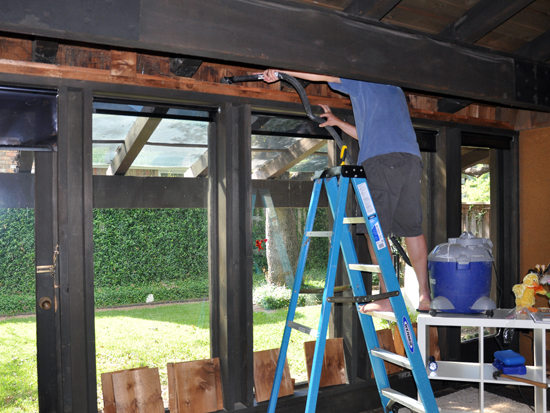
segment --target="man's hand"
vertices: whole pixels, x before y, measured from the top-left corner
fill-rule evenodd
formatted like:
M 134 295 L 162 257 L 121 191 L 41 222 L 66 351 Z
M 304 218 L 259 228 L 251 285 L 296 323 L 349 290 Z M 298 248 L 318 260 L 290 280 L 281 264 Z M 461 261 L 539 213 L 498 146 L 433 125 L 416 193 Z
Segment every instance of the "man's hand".
M 331 126 L 336 126 L 340 128 L 344 132 L 354 138 L 358 140 L 357 135 L 356 127 L 335 116 L 328 105 L 321 104 L 319 105 L 324 111 L 324 113 L 319 115 L 327 120 L 318 126 L 322 127 Z
M 331 76 L 313 74 L 309 73 L 292 71 L 271 69 L 268 69 L 261 73 L 264 75 L 264 81 L 268 83 L 272 83 L 279 80 L 277 73 L 284 73 L 294 77 L 310 81 L 317 82 L 326 82 L 341 83 L 340 78 Z
M 267 69 L 262 73 L 263 75 L 263 80 L 267 83 L 273 83 L 280 80 L 278 76 L 278 71 L 274 69 Z
M 328 105 L 321 104 L 319 105 L 324 111 L 324 113 L 319 115 L 320 117 L 325 118 L 325 122 L 319 125 L 321 127 L 332 126 L 336 126 L 340 127 L 343 122 L 344 124 L 344 121 L 334 115 Z

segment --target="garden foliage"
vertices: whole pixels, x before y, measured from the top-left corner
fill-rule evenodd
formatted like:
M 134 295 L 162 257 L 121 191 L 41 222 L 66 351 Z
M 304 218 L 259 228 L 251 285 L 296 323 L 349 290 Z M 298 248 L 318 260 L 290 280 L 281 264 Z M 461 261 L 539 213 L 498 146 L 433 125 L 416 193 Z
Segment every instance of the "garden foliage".
M 174 301 L 207 297 L 209 288 L 208 277 L 208 226 L 206 209 L 95 209 L 94 214 L 94 274 L 96 307 L 144 303 L 148 294 L 154 294 L 154 301 Z M 2 209 L 0 213 L 0 314 L 9 314 L 33 312 L 35 308 L 34 255 L 34 209 Z M 328 246 L 319 244 L 310 249 L 308 260 L 309 266 L 326 266 Z M 253 240 L 265 237 L 265 209 L 255 209 L 255 214 L 261 217 L 253 226 Z M 253 256 L 254 272 L 261 277 L 267 266 L 266 256 L 256 252 Z M 321 227 L 326 225 L 326 214 L 319 219 Z

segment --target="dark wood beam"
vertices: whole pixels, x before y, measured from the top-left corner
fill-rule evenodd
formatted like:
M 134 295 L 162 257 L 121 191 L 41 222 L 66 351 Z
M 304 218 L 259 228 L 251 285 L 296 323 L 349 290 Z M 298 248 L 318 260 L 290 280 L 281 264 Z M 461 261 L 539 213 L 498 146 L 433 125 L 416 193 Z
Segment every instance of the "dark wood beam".
M 48 334 L 57 334 L 56 339 L 60 347 L 62 386 L 62 411 L 92 412 L 97 409 L 96 361 L 94 319 L 93 229 L 92 180 L 92 110 L 93 98 L 91 90 L 62 87 L 59 92 L 59 133 L 57 159 L 57 174 L 55 208 L 57 223 L 56 227 L 59 249 L 59 257 L 57 262 L 59 297 L 57 308 L 59 315 L 59 327 L 57 332 L 52 325 Z M 44 411 L 56 411 L 53 406 Z
M 0 173 L 0 208 L 34 208 L 34 198 L 35 174 L 2 173 Z
M 220 359 L 223 392 L 224 408 L 229 411 L 236 410 L 236 404 L 251 406 L 253 402 L 253 389 L 252 290 L 252 283 L 244 282 L 252 277 L 252 253 L 248 246 L 252 244 L 251 185 L 251 160 L 250 105 L 234 106 L 226 102 L 221 107 L 214 126 L 209 129 L 209 175 L 208 179 L 209 249 L 211 355 Z
M 208 151 L 206 150 L 189 168 L 185 173 L 184 176 L 190 178 L 203 176 L 207 176 L 208 172 Z
M 391 27 L 346 13 L 288 0 L 255 1 L 241 0 L 189 0 L 185 2 L 159 2 L 152 0 L 142 0 L 136 8 L 135 1 L 127 0 L 97 4 L 91 0 L 80 2 L 78 6 L 60 7 L 56 0 L 4 0 L 0 17 L 0 31 L 95 43 L 115 47 L 154 51 L 194 57 L 198 59 L 213 59 L 261 67 L 274 67 L 320 73 L 396 85 L 406 88 L 550 112 L 550 103 L 541 98 L 543 84 L 536 83 L 525 86 L 516 72 L 517 64 L 533 70 L 532 61 L 467 45 L 451 44 L 441 41 L 441 37 Z M 521 85 L 525 90 L 518 97 L 516 91 Z M 28 18 L 27 10 L 33 10 L 34 19 Z M 277 35 L 283 29 L 285 36 Z
M 550 29 L 530 42 L 527 43 L 515 51 L 516 54 L 535 60 L 543 62 L 550 59 Z
M 36 287 L 37 360 L 38 407 L 42 411 L 63 411 L 63 378 L 61 374 L 62 366 L 60 331 L 60 313 L 57 306 L 60 302 L 59 277 L 59 271 L 53 266 L 54 255 L 58 248 L 57 193 L 57 152 L 37 152 L 36 161 L 36 185 L 34 185 L 36 203 L 35 207 L 35 263 L 37 270 L 35 275 Z M 42 266 L 47 266 L 51 267 L 51 272 L 38 270 Z
M 116 154 L 107 171 L 108 175 L 125 175 L 147 142 L 162 120 L 162 117 L 138 117 L 125 138 L 124 143 L 117 148 Z M 166 114 L 169 108 L 154 108 L 146 107 L 141 111 L 158 115 Z
M 510 18 L 533 2 L 535 0 L 502 0 L 498 1 L 488 0 L 481 0 L 464 14 L 459 20 L 446 27 L 440 34 L 440 36 L 454 40 L 472 44 Z
M 484 148 L 476 148 L 469 151 L 461 156 L 461 168 L 462 172 L 465 169 L 478 164 L 482 161 L 488 161 L 484 163 L 488 163 L 489 157 L 489 150 Z
M 520 234 L 519 175 L 519 139 L 514 139 L 511 143 L 511 150 L 491 151 L 491 180 L 490 185 L 491 197 L 491 228 L 495 228 L 495 234 L 490 234 L 495 246 L 493 250 L 495 258 L 497 281 L 500 292 L 500 299 L 497 303 L 498 308 L 511 308 L 515 305 L 514 295 L 507 293 L 512 290 L 514 284 L 518 284 L 523 276 L 520 272 L 519 253 Z
M 286 150 L 256 171 L 252 174 L 252 179 L 266 179 L 279 177 L 285 172 L 301 161 L 317 151 L 327 144 L 327 140 L 317 139 L 301 139 Z
M 470 105 L 473 101 L 469 100 L 450 98 L 443 98 L 438 101 L 437 106 L 437 111 L 444 113 L 455 113 L 464 108 Z
M 208 187 L 208 179 L 200 178 L 194 179 L 182 178 L 148 177 L 107 176 L 95 175 L 93 179 L 93 208 L 207 208 L 207 201 L 204 195 Z M 35 186 L 35 174 L 24 174 L 0 173 L 0 208 L 33 208 L 35 204 L 34 190 Z M 254 180 L 252 184 L 252 189 L 268 189 L 272 196 L 274 204 L 279 207 L 308 208 L 312 186 L 312 181 L 290 181 L 270 180 L 262 181 Z M 324 195 L 320 201 L 320 206 L 326 207 L 328 203 Z M 257 207 L 261 207 L 259 202 Z
M 55 64 L 57 59 L 58 43 L 57 41 L 53 41 L 40 39 L 32 40 L 32 62 Z
M 200 67 L 203 61 L 199 59 L 192 59 L 181 57 L 171 57 L 169 63 L 171 73 L 177 76 L 184 77 L 192 77 Z
M 32 151 L 20 151 L 19 156 L 19 163 L 16 172 L 21 173 L 31 173 L 33 164 L 34 162 L 34 152 Z
M 369 19 L 379 21 L 391 11 L 395 6 L 401 2 L 401 0 L 352 0 L 348 6 L 344 10 L 344 12 L 348 13 Z

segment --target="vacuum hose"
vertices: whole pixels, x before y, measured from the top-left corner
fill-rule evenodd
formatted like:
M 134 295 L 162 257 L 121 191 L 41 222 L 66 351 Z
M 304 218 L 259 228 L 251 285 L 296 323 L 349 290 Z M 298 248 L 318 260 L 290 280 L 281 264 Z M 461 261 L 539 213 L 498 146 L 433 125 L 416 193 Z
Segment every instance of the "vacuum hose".
M 280 72 L 276 72 L 279 79 L 287 82 L 293 86 L 299 95 L 308 118 L 320 124 L 325 122 L 324 118 L 314 115 L 308 98 L 304 88 L 297 79 L 290 75 Z M 263 80 L 263 73 L 254 75 L 227 77 L 222 78 L 220 82 L 223 84 L 231 84 L 241 82 L 246 82 Z M 409 258 L 397 239 L 392 236 L 391 239 L 400 254 L 403 258 L 407 265 L 412 266 Z M 331 135 L 340 149 L 345 148 L 340 137 L 332 126 L 326 126 L 325 128 Z M 346 164 L 353 165 L 354 163 L 345 150 L 343 156 L 343 157 Z
M 308 98 L 304 88 L 297 79 L 290 75 L 284 73 L 278 72 L 277 75 L 279 79 L 287 82 L 295 88 L 302 102 L 305 111 L 309 119 L 320 124 L 326 121 L 324 118 L 314 115 Z M 220 82 L 224 84 L 231 84 L 239 82 L 246 82 L 262 80 L 264 78 L 262 74 L 258 74 L 256 75 L 226 77 L 222 78 Z M 326 126 L 325 128 L 330 134 L 341 150 L 344 146 L 341 138 L 332 126 Z M 346 164 L 353 165 L 354 163 L 345 150 L 344 152 L 344 160 Z

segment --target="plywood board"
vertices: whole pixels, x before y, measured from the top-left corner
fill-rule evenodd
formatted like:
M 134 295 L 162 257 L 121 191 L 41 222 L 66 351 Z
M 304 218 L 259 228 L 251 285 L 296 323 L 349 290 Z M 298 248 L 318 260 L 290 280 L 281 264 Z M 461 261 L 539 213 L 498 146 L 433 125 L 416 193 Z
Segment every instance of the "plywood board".
M 345 384 L 347 383 L 347 376 L 345 366 L 345 362 L 342 338 L 334 338 L 332 339 L 327 339 L 326 342 L 325 350 L 319 387 L 325 387 L 334 385 Z M 304 342 L 308 378 L 308 382 L 310 379 L 313 362 L 316 341 L 311 341 L 309 342 Z
M 437 326 L 429 326 L 429 340 L 430 346 L 429 355 L 434 356 L 436 360 L 441 360 L 441 356 L 440 352 L 438 334 L 437 330 Z M 399 331 L 396 324 L 392 324 L 393 342 L 394 340 L 395 353 L 400 355 L 406 357 L 405 347 Z M 413 323 L 413 327 L 416 337 L 416 323 Z
M 388 329 L 379 330 L 376 332 L 378 337 L 379 344 L 379 348 L 389 351 L 396 354 L 396 350 L 392 333 L 392 330 L 388 328 Z M 389 375 L 401 371 L 402 369 L 401 367 L 392 363 L 384 361 L 384 365 L 385 363 L 386 373 Z M 372 371 L 371 373 L 371 377 L 375 377 Z
M 270 399 L 272 389 L 279 355 L 279 349 L 272 349 L 268 350 L 254 352 L 254 376 L 255 396 L 257 403 L 262 402 Z M 285 363 L 283 368 L 283 372 L 278 397 L 288 396 L 294 394 L 294 388 L 289 368 L 288 362 L 285 358 Z
M 170 413 L 205 413 L 212 412 L 223 409 L 223 400 L 220 369 L 219 358 L 205 360 L 193 361 L 178 363 L 170 363 L 167 366 L 168 378 Z
M 115 398 L 113 384 L 113 378 L 112 378 L 114 374 L 123 373 L 125 370 L 120 370 L 101 374 L 102 389 L 104 405 L 103 413 L 116 413 Z M 126 370 L 126 371 L 130 371 L 144 369 L 149 367 L 141 367 L 139 368 Z
M 150 368 L 145 367 L 101 374 L 104 402 L 104 413 L 164 413 L 164 404 L 162 398 L 160 380 L 158 368 Z

